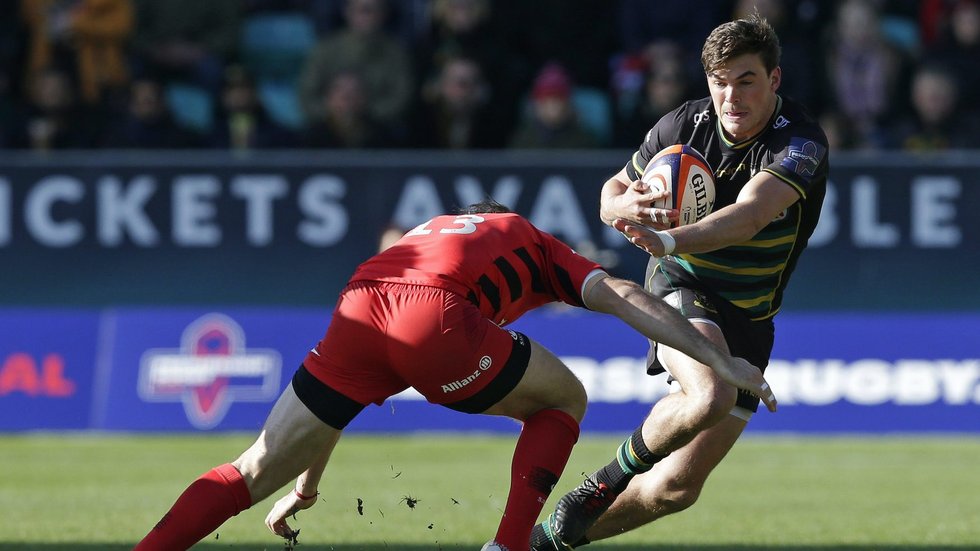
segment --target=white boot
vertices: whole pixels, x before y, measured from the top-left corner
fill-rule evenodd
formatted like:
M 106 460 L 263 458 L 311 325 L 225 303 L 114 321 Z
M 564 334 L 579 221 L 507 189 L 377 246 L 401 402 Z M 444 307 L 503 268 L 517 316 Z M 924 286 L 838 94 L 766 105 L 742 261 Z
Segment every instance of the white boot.
M 481 551 L 510 551 L 506 547 L 496 542 L 491 540 L 484 545 L 481 549 Z

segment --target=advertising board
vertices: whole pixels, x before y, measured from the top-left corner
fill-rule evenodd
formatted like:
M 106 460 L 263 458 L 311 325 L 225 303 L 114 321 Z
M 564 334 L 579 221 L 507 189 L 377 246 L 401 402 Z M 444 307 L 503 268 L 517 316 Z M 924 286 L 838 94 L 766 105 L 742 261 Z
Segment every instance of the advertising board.
M 296 368 L 324 332 L 330 317 L 325 309 L 252 309 L 149 308 L 81 312 L 0 310 L 0 325 L 8 345 L 0 348 L 4 361 L 0 375 L 0 430 L 79 429 L 138 431 L 257 431 Z M 970 336 L 980 333 L 980 314 L 875 314 L 838 312 L 782 314 L 778 320 L 776 344 L 767 375 L 781 404 L 777 414 L 759 410 L 747 428 L 754 432 L 840 433 L 980 433 L 980 355 Z M 664 375 L 649 377 L 645 371 L 646 341 L 616 318 L 573 308 L 544 308 L 527 314 L 510 326 L 536 339 L 557 354 L 581 379 L 590 398 L 583 431 L 625 433 L 634 430 L 653 403 L 668 391 Z M 370 405 L 350 424 L 349 431 L 390 432 L 429 430 L 516 431 L 519 424 L 508 419 L 462 414 L 429 404 L 409 389 L 378 406 Z M 70 339 L 50 338 L 54 335 L 71 335 Z

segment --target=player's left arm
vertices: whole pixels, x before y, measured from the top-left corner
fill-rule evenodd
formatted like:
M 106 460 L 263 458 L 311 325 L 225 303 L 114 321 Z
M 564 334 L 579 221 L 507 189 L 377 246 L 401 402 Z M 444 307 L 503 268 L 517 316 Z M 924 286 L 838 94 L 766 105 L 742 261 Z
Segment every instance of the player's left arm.
M 673 253 L 694 253 L 711 251 L 747 241 L 753 237 L 787 208 L 801 199 L 799 192 L 793 187 L 770 173 L 764 171 L 757 174 L 745 185 L 734 203 L 716 211 L 696 223 L 667 230 L 675 243 Z M 612 226 L 627 236 L 633 244 L 655 256 L 664 256 L 664 240 L 647 227 L 631 223 L 625 220 L 616 220 Z
M 307 509 L 316 504 L 319 493 L 318 486 L 334 445 L 327 445 L 304 472 L 299 475 L 293 488 L 284 496 L 276 501 L 265 520 L 266 526 L 273 532 L 282 537 L 289 537 L 295 534 L 287 522 L 287 518 L 294 515 L 299 511 Z M 338 431 L 337 438 L 341 435 Z
M 759 396 L 770 411 L 776 411 L 776 400 L 761 371 L 744 359 L 730 356 L 696 330 L 690 322 L 663 300 L 647 292 L 636 283 L 602 273 L 599 277 L 593 277 L 586 282 L 583 297 L 586 306 L 595 311 L 615 315 L 647 338 L 679 350 L 711 368 L 726 382 Z

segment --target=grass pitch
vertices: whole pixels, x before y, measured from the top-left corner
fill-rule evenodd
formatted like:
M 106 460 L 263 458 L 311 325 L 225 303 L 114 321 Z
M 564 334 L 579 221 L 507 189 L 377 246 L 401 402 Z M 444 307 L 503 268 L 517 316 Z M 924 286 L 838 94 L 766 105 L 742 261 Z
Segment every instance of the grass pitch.
M 813 438 L 748 436 L 741 441 L 711 477 L 700 501 L 692 509 L 587 549 L 628 551 L 678 549 L 704 551 L 741 550 L 873 550 L 980 549 L 980 438 L 973 436 L 938 438 Z M 47 551 L 128 550 L 159 519 L 186 485 L 210 467 L 231 460 L 251 442 L 252 435 L 153 436 L 65 434 L 0 435 L 0 549 Z M 341 441 L 321 485 L 321 503 L 299 514 L 293 525 L 301 529 L 298 551 L 476 550 L 494 534 L 506 497 L 514 437 L 477 435 L 347 436 Z M 228 522 L 194 549 L 281 550 L 285 547 L 262 523 L 273 497 Z M 574 451 L 569 465 L 544 511 L 588 472 L 608 461 L 620 439 L 585 435 Z

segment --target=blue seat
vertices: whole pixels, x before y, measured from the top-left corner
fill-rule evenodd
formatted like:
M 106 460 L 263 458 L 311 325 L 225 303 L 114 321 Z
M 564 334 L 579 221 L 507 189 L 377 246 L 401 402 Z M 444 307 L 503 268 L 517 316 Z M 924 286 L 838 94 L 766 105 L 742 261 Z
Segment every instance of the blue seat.
M 189 84 L 176 82 L 167 84 L 165 91 L 165 97 L 176 123 L 184 128 L 203 133 L 210 131 L 213 123 L 213 100 L 207 90 L 201 87 Z
M 259 80 L 258 85 L 258 93 L 259 99 L 271 118 L 279 124 L 295 130 L 301 128 L 304 124 L 304 118 L 299 103 L 295 83 L 276 80 Z
M 596 135 L 600 144 L 605 145 L 611 143 L 612 133 L 612 114 L 607 94 L 600 90 L 586 87 L 575 87 L 572 93 L 572 102 L 582 124 Z
M 281 14 L 261 14 L 248 17 L 243 24 L 241 38 L 241 51 L 244 64 L 257 79 L 276 79 L 293 80 L 299 73 L 311 48 L 316 44 L 317 39 L 314 21 L 303 13 L 283 13 Z
M 919 51 L 921 43 L 920 31 L 916 22 L 908 18 L 899 16 L 883 16 L 880 21 L 880 26 L 883 36 L 891 43 L 905 51 L 913 54 Z

